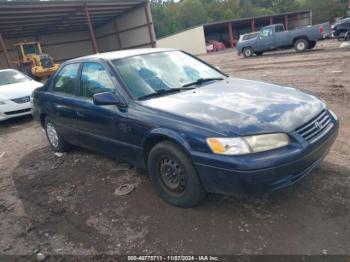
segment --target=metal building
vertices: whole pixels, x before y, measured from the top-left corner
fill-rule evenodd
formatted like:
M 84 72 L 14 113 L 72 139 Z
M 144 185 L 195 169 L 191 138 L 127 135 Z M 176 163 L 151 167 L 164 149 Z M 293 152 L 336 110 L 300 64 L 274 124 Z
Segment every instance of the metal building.
M 301 11 L 297 12 L 294 12 L 278 14 L 270 16 L 265 16 L 253 17 L 238 19 L 215 22 L 202 25 L 192 28 L 186 30 L 157 40 L 157 47 L 169 47 L 181 49 L 193 54 L 201 54 L 206 53 L 206 40 L 217 40 L 223 42 L 228 47 L 234 47 L 235 43 L 239 38 L 241 34 L 245 34 L 251 32 L 258 31 L 263 27 L 272 24 L 280 23 L 284 24 L 287 30 L 291 30 L 295 28 L 310 25 L 312 25 L 312 11 Z
M 79 1 L 14 1 L 0 3 L 0 68 L 13 67 L 11 60 L 16 56 L 13 44 L 17 42 L 29 41 L 40 41 L 44 52 L 54 57 L 55 61 L 62 62 L 69 59 L 98 52 L 103 52 L 122 49 L 155 46 L 155 37 L 150 6 L 148 0 L 93 0 Z

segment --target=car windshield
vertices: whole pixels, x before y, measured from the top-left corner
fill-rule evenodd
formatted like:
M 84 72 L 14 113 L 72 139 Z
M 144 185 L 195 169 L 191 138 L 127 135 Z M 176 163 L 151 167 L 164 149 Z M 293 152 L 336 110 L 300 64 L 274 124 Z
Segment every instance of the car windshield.
M 222 79 L 225 76 L 216 70 L 196 59 L 180 51 L 167 51 L 141 55 L 112 61 L 112 62 L 120 74 L 133 96 L 138 99 L 154 97 L 153 94 L 159 94 L 163 95 L 168 94 L 173 94 L 175 91 L 188 90 L 190 85 L 199 85 L 203 83 Z
M 5 71 L 0 71 L 0 86 L 11 84 L 28 81 L 31 79 L 20 72 L 13 70 L 7 70 Z

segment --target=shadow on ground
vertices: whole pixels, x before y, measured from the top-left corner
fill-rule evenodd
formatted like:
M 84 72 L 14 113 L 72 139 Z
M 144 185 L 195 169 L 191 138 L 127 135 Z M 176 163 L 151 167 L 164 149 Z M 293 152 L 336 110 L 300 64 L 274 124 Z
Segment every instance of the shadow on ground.
M 19 128 L 21 128 L 21 126 L 30 122 L 34 119 L 33 118 L 31 115 L 27 115 L 25 116 L 24 116 L 8 119 L 4 121 L 0 121 L 0 135 L 3 135 L 14 131 Z

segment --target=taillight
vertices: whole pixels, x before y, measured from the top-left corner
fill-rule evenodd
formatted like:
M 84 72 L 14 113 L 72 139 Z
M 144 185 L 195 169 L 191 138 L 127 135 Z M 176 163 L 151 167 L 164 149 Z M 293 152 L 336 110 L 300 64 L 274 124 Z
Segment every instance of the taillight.
M 324 28 L 322 27 L 319 28 L 320 33 L 323 33 L 324 32 Z

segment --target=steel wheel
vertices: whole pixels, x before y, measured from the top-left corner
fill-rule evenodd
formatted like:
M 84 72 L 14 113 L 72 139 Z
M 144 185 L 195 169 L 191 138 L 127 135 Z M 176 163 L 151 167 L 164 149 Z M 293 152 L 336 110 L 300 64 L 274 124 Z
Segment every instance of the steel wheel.
M 243 52 L 243 53 L 245 57 L 249 57 L 253 56 L 253 50 L 250 48 L 245 48 Z
M 169 157 L 165 157 L 159 162 L 158 169 L 158 174 L 160 178 L 161 183 L 164 189 L 170 194 L 176 196 L 182 195 L 184 193 L 186 186 L 186 182 L 185 178 L 184 171 L 179 163 L 175 160 Z
M 48 138 L 51 145 L 55 148 L 57 148 L 59 144 L 59 140 L 57 132 L 55 128 L 52 123 L 47 123 L 46 128 Z
M 296 41 L 294 47 L 297 52 L 302 52 L 306 50 L 306 48 L 307 50 L 309 46 L 309 42 L 305 39 L 300 39 Z
M 298 50 L 302 50 L 306 49 L 305 46 L 306 46 L 304 42 L 300 42 L 297 44 L 297 48 Z
M 154 146 L 149 154 L 147 163 L 148 167 L 149 175 L 153 184 L 161 197 L 168 203 L 178 207 L 189 208 L 194 206 L 200 202 L 205 197 L 206 193 L 189 157 L 180 146 L 173 142 L 165 140 L 159 143 Z

